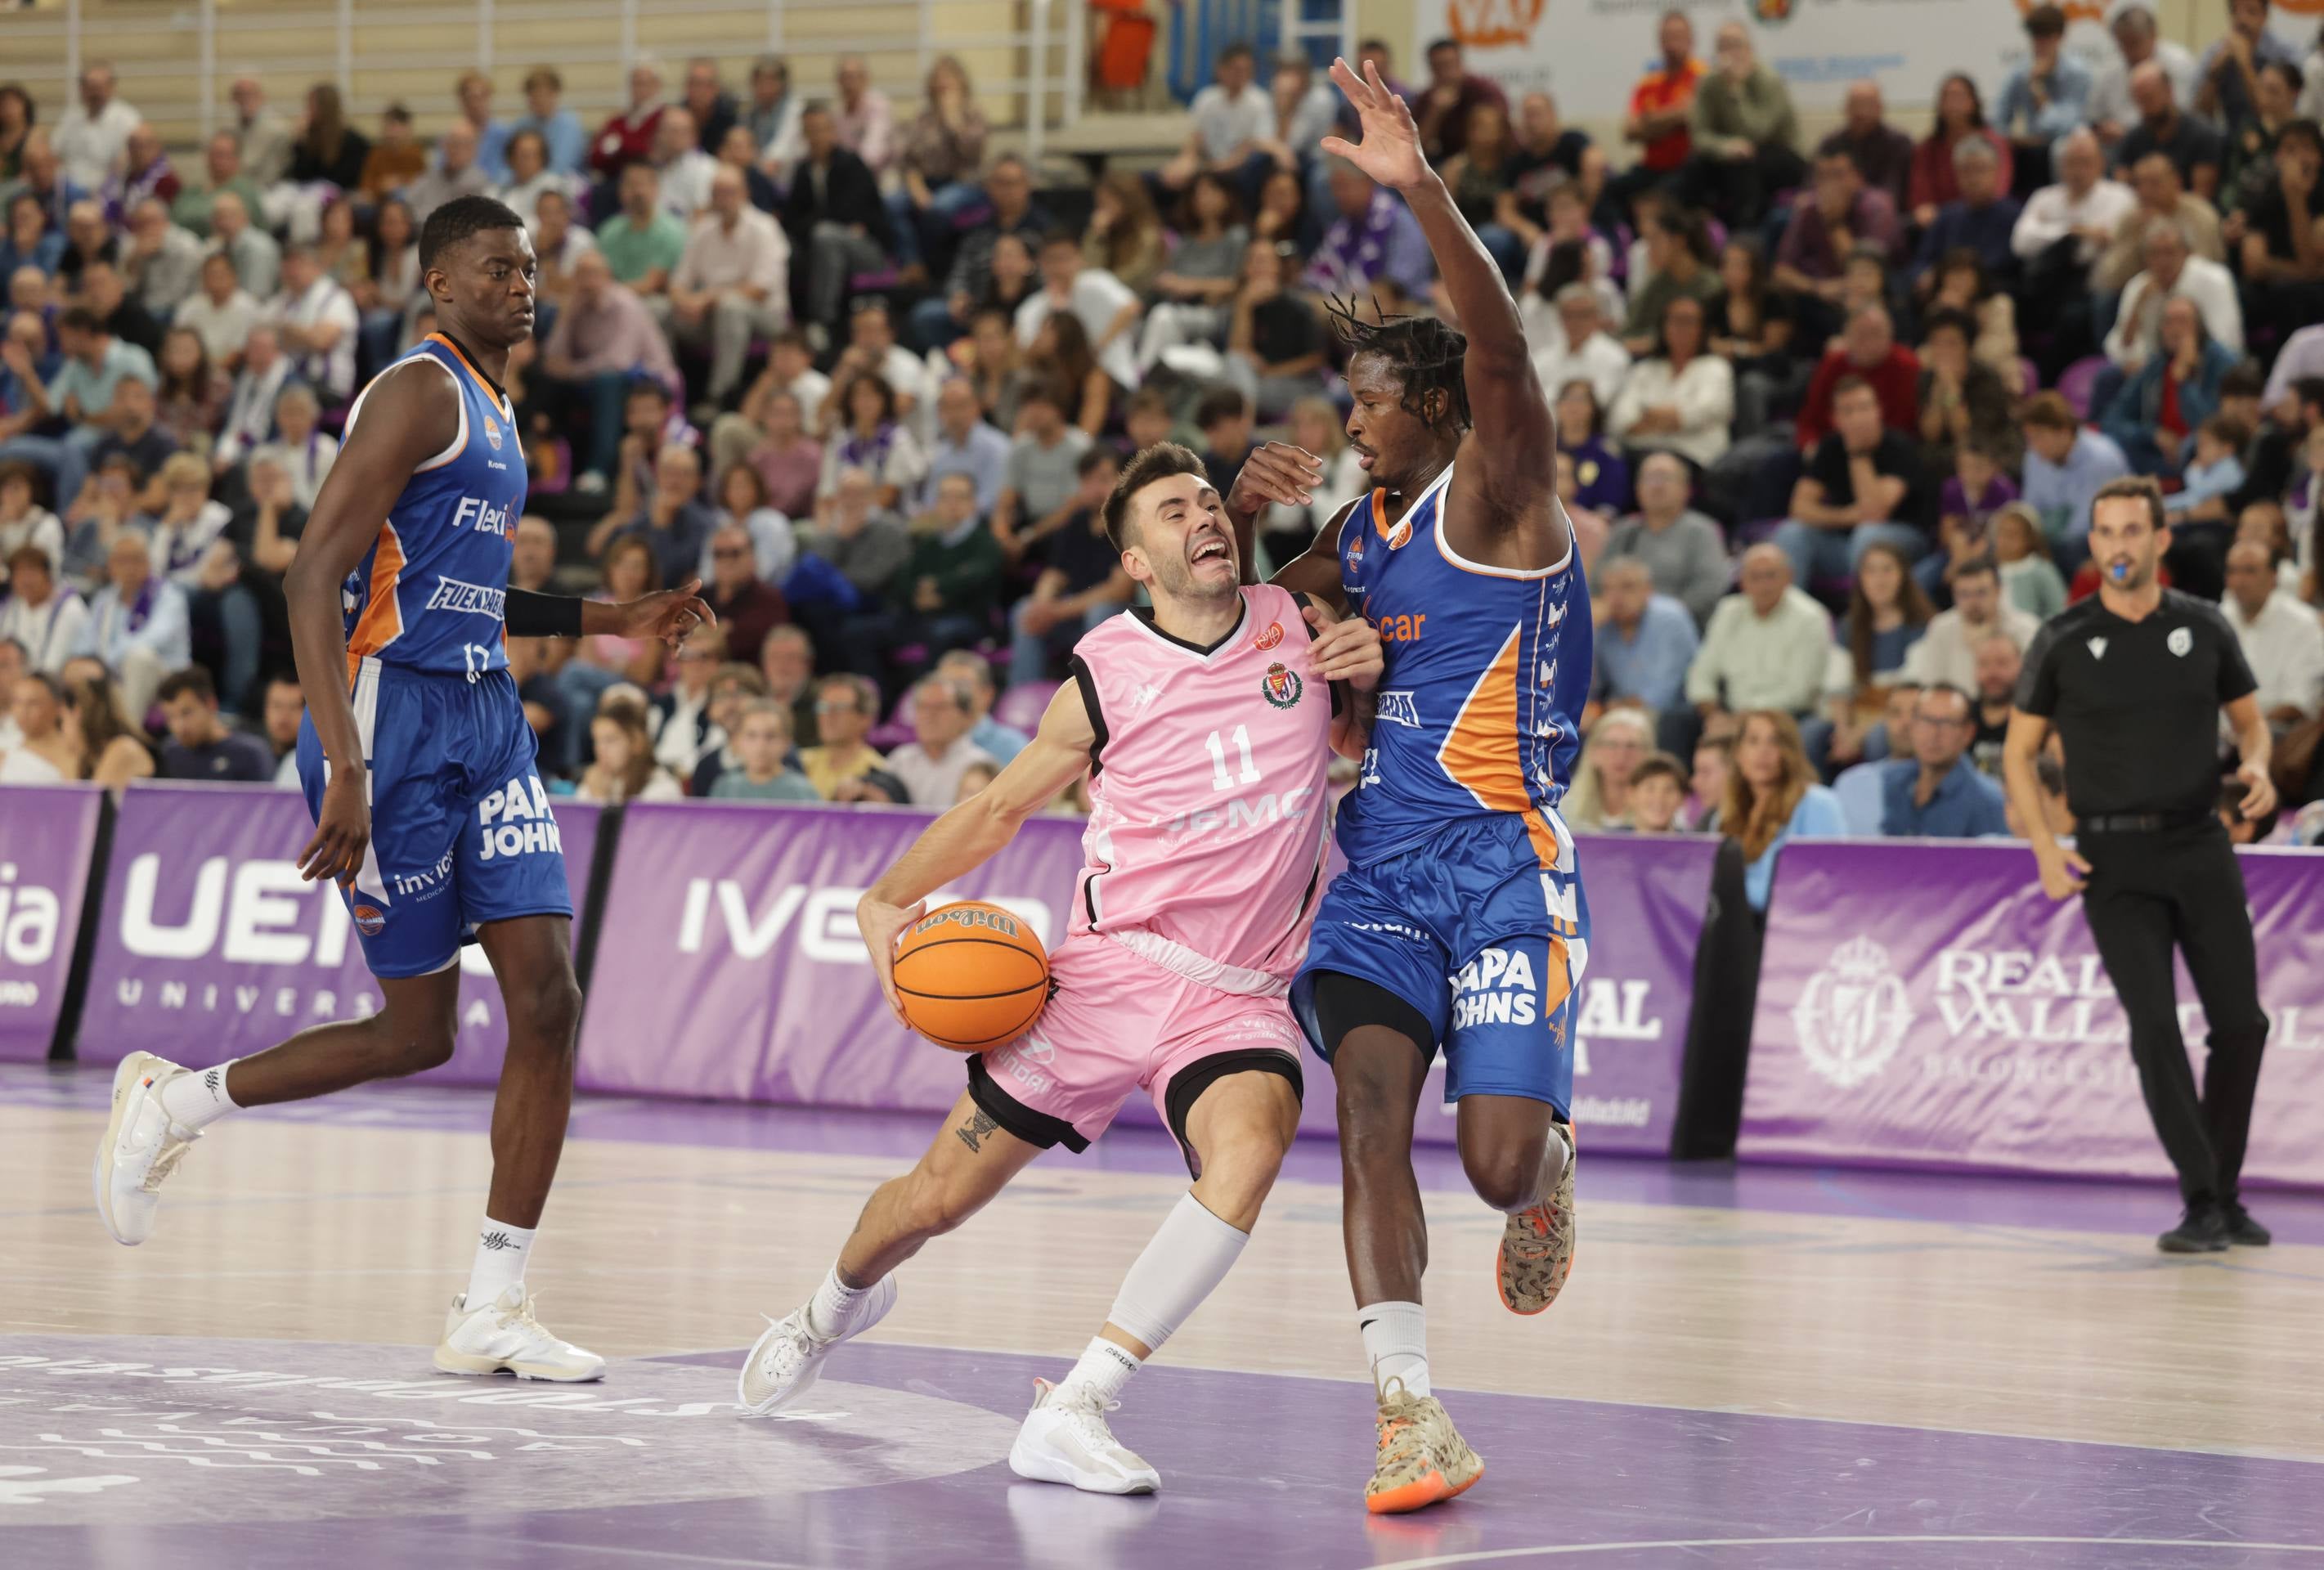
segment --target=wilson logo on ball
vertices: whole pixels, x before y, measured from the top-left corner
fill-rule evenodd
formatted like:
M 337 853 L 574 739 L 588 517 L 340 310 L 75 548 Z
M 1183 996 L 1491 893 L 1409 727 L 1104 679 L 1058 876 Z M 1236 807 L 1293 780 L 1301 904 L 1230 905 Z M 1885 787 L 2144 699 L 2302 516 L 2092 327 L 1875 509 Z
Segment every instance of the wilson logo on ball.
M 989 929 L 1006 937 L 1016 937 L 1019 931 L 1016 920 L 1005 912 L 992 908 L 955 904 L 924 918 L 912 929 L 916 937 L 944 926 Z

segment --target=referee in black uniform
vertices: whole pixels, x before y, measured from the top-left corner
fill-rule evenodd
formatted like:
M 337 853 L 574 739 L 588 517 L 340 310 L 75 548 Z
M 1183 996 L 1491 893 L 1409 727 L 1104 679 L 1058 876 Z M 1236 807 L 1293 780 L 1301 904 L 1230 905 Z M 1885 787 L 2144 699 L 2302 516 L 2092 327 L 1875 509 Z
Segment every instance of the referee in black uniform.
M 2060 900 L 2080 891 L 2097 947 L 2129 1020 L 2129 1042 L 2151 1117 L 2178 1174 L 2186 1209 L 2181 1224 L 2157 1240 L 2165 1252 L 2209 1252 L 2271 1241 L 2240 1203 L 2238 1186 L 2268 1024 L 2258 1000 L 2254 937 L 2243 881 L 2219 817 L 2218 712 L 2224 706 L 2239 746 L 2243 817 L 2255 820 L 2273 810 L 2269 732 L 2237 638 L 2215 605 L 2159 586 L 2156 570 L 2169 542 L 2161 493 L 2152 479 L 2110 482 L 2093 502 L 2089 544 L 2102 583 L 2098 594 L 2051 618 L 2028 649 L 2004 749 L 2007 790 L 2030 834 L 2044 892 Z M 2074 848 L 2061 845 L 2045 827 L 2035 763 L 2053 725 L 2063 741 L 2068 800 L 2078 822 Z M 2204 1085 L 2200 1095 L 2178 1020 L 2172 958 L 2174 942 L 2183 952 L 2210 1027 Z

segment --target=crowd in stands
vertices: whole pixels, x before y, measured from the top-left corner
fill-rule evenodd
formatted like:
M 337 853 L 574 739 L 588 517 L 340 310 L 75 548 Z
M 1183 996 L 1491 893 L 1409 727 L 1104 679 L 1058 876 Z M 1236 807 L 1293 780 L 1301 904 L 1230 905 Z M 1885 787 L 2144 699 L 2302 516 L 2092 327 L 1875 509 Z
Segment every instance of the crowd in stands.
M 327 82 L 289 114 L 241 80 L 225 128 L 173 155 L 96 61 L 53 125 L 21 88 L 0 84 L 0 780 L 289 778 L 299 712 L 279 587 L 362 383 L 434 328 L 415 248 L 428 214 L 456 195 L 493 195 L 525 220 L 540 259 L 538 332 L 508 365 L 533 499 L 515 539 L 515 585 L 620 598 L 699 577 L 720 622 L 675 651 L 613 637 L 512 642 L 510 662 L 558 786 L 604 802 L 678 796 L 950 804 L 1013 755 L 1080 633 L 1136 601 L 1098 517 L 1124 454 L 1166 438 L 1196 446 L 1223 492 L 1257 440 L 1280 435 L 1325 459 L 1317 501 L 1258 520 L 1258 570 L 1289 560 L 1363 482 L 1345 448 L 1333 308 L 1449 313 L 1412 213 L 1317 143 L 1352 118 L 1312 63 L 1231 45 L 1188 109 L 1186 142 L 1156 169 L 1059 186 L 996 146 L 965 69 L 937 59 L 913 101 L 891 100 L 851 56 L 826 84 L 795 82 L 784 59 L 634 65 L 623 107 L 592 131 L 544 66 L 508 106 L 481 72 L 454 84 L 452 127 L 429 145 L 401 104 L 360 126 Z M 1664 14 L 1616 144 L 1592 140 L 1538 91 L 1514 103 L 1441 40 L 1407 86 L 1387 43 L 1360 52 L 1413 106 L 1428 153 L 1517 295 L 1537 372 L 1560 416 L 1555 472 L 1599 608 L 1595 700 L 1566 815 L 1582 830 L 1725 829 L 1764 871 L 1789 835 L 2007 833 L 1996 774 L 2018 658 L 2040 620 L 2097 587 L 2085 543 L 2092 493 L 2124 474 L 2153 475 L 2170 493 L 2172 584 L 2222 603 L 2259 672 L 2291 808 L 2324 796 L 2324 652 L 2314 539 L 2324 453 L 2324 51 L 2296 58 L 2268 28 L 2268 0 L 2232 0 L 2227 35 L 2199 60 L 2161 37 L 2150 6 L 2117 5 L 2103 62 L 2068 54 L 2055 5 L 2026 13 L 2027 62 L 2000 83 L 1946 77 L 1926 127 L 1896 126 L 1872 83 L 1849 88 L 1840 127 L 1810 144 L 1784 82 L 1729 22 L 1704 61 L 1685 14 Z

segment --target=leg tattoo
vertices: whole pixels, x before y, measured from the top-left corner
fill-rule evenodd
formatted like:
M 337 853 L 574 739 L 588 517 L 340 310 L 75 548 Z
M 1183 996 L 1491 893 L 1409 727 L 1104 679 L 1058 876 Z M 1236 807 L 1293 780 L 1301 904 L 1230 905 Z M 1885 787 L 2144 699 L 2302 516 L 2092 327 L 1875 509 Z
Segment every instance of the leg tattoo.
M 999 1124 L 989 1113 L 980 1108 L 973 1112 L 970 1118 L 954 1131 L 973 1153 L 981 1151 L 981 1142 L 987 1136 L 998 1131 Z

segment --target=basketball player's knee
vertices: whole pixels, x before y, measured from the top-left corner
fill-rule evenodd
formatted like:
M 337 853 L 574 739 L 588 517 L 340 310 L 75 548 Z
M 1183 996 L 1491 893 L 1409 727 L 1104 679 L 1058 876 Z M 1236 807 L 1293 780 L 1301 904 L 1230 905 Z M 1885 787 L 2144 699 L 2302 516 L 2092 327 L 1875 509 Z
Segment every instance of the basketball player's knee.
M 456 1043 L 455 1020 L 447 1016 L 435 1019 L 406 1021 L 382 1019 L 379 1027 L 379 1069 L 381 1077 L 402 1077 L 442 1067 L 452 1058 Z
M 522 1035 L 530 1047 L 571 1054 L 575 1046 L 582 1003 L 580 990 L 569 969 L 551 968 L 512 992 L 506 1001 L 510 1012 L 512 1039 Z
M 1200 1187 L 1206 1207 L 1232 1224 L 1238 1217 L 1257 1213 L 1279 1173 L 1287 1142 L 1276 1129 L 1256 1119 L 1247 1126 L 1232 1130 L 1204 1155 Z
M 1461 1152 L 1465 1171 L 1476 1195 L 1492 1208 L 1507 1213 L 1526 1209 L 1541 1199 L 1544 1147 L 1540 1141 L 1514 1141 L 1475 1150 L 1464 1146 Z

